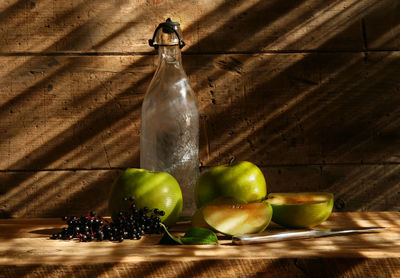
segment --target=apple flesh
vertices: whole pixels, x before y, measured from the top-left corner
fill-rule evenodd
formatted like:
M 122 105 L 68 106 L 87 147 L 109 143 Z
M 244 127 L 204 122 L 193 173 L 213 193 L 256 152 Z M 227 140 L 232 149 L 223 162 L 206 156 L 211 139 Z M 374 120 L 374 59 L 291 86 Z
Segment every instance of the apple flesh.
M 330 216 L 333 206 L 334 197 L 332 193 L 320 192 L 304 192 L 302 193 L 272 193 L 268 194 L 268 202 L 271 204 L 273 211 L 272 221 L 280 225 L 291 228 L 310 228 L 318 225 L 325 221 Z
M 204 207 L 202 207 L 197 210 L 192 217 L 191 221 L 192 227 L 197 227 L 210 229 L 215 231 L 216 230 L 211 227 L 210 227 L 204 219 L 203 211 Z M 208 205 L 235 205 L 241 202 L 233 198 L 227 197 L 221 197 L 216 199 L 215 199 L 208 203 Z
M 173 226 L 181 215 L 183 202 L 181 190 L 179 185 L 175 178 L 166 172 L 154 172 L 143 169 L 128 168 L 125 172 L 124 171 L 113 184 L 109 198 L 108 206 L 114 221 L 118 218 L 119 211 L 128 209 L 129 202 L 122 199 L 125 197 L 134 197 L 137 209 L 140 209 L 146 207 L 150 209 L 156 208 L 165 212 L 165 216 L 160 216 L 161 221 L 168 226 Z
M 231 197 L 244 202 L 252 202 L 259 201 L 265 198 L 267 193 L 267 188 L 265 179 L 263 174 L 257 166 L 250 162 L 243 161 L 229 165 L 223 165 L 211 168 L 202 172 L 195 186 L 195 201 L 198 208 L 202 207 L 211 201 L 219 197 Z
M 240 201 L 229 201 L 225 204 L 209 204 L 203 207 L 201 210 L 204 220 L 210 227 L 221 233 L 234 236 L 237 235 L 262 232 L 270 223 L 272 215 L 272 208 L 268 202 L 241 203 Z

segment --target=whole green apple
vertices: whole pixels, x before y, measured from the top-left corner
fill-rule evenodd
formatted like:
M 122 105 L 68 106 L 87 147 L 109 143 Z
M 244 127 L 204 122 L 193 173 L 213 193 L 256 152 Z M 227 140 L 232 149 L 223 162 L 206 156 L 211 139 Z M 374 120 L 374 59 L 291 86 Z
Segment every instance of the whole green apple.
M 112 186 L 108 204 L 113 219 L 115 221 L 120 210 L 128 210 L 129 202 L 123 200 L 124 197 L 134 197 L 136 205 L 138 209 L 145 207 L 152 209 L 156 208 L 165 212 L 165 215 L 160 217 L 163 223 L 169 226 L 174 225 L 180 216 L 181 215 L 183 202 L 181 190 L 179 185 L 175 178 L 166 172 L 154 172 L 143 169 L 128 168 L 125 172 L 122 173 Z
M 267 193 L 267 188 L 265 179 L 263 174 L 257 166 L 250 162 L 243 161 L 236 163 L 223 165 L 211 168 L 201 173 L 195 186 L 195 201 L 198 208 L 219 197 L 231 197 L 244 202 L 250 202 L 259 201 L 265 198 Z

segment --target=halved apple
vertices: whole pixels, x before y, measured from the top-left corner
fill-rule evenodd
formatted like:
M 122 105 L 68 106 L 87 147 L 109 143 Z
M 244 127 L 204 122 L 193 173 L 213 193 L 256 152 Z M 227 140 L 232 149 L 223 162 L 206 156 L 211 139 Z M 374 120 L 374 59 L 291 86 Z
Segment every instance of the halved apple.
M 210 227 L 204 219 L 203 210 L 205 206 L 203 206 L 196 211 L 192 217 L 191 221 L 192 227 L 198 227 L 210 229 L 215 231 L 216 230 L 211 227 Z M 216 199 L 215 199 L 208 203 L 208 205 L 235 205 L 242 202 L 243 201 L 238 201 L 237 199 L 230 197 L 220 197 Z
M 293 228 L 308 228 L 316 226 L 325 221 L 330 215 L 333 207 L 334 197 L 332 193 L 320 192 L 304 192 L 302 193 L 272 193 L 268 194 L 268 202 L 271 204 L 273 211 L 272 221 L 283 226 Z
M 215 204 L 210 203 L 202 208 L 201 211 L 205 222 L 212 228 L 219 232 L 229 235 L 236 235 L 262 232 L 270 223 L 272 216 L 272 210 L 271 205 L 267 202 L 242 203 L 231 199 L 229 203 L 224 203 L 225 201 Z
M 197 227 L 211 229 L 211 228 L 204 219 L 202 208 L 201 208 L 197 210 L 192 217 L 191 221 L 192 227 Z

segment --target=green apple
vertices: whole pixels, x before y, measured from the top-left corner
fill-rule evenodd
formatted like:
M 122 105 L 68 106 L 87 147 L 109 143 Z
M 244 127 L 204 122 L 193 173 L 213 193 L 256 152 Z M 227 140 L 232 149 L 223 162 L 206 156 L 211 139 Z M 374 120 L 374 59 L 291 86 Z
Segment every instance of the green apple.
M 302 193 L 272 193 L 268 194 L 268 202 L 272 205 L 273 213 L 272 221 L 283 226 L 293 228 L 310 228 L 318 225 L 325 221 L 330 215 L 333 207 L 334 197 L 332 193 L 320 192 L 304 192 Z
M 165 215 L 161 217 L 162 222 L 169 226 L 174 225 L 180 216 L 181 215 L 183 202 L 181 190 L 179 185 L 175 178 L 166 172 L 154 172 L 143 169 L 128 168 L 127 170 L 120 175 L 113 185 L 110 193 L 108 205 L 113 218 L 115 220 L 119 212 L 119 211 L 128 209 L 129 202 L 123 200 L 124 197 L 134 197 L 137 208 L 147 207 L 151 209 L 157 208 L 164 211 Z
M 202 172 L 195 186 L 195 201 L 198 208 L 219 197 L 231 197 L 244 202 L 249 202 L 260 201 L 266 197 L 267 189 L 266 182 L 263 174 L 259 168 L 251 162 L 244 161 L 228 165 L 223 165 L 211 168 Z
M 229 235 L 236 235 L 256 233 L 262 232 L 270 223 L 272 215 L 272 209 L 270 204 L 266 201 L 249 203 L 242 203 L 236 199 L 234 203 L 228 199 L 226 203 L 223 202 L 218 204 L 211 204 L 212 202 L 204 206 L 201 210 L 205 222 L 212 228 L 219 232 Z

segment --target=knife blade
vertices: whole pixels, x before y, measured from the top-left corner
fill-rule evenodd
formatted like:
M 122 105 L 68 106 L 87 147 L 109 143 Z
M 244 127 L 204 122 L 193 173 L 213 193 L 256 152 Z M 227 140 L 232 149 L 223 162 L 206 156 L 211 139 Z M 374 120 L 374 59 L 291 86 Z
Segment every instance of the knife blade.
M 350 234 L 359 233 L 363 233 L 374 232 L 386 229 L 385 227 L 357 227 L 353 228 L 349 228 L 343 229 L 344 228 L 334 229 L 315 229 L 301 230 L 277 231 L 269 231 L 261 233 L 255 234 L 249 234 L 234 236 L 232 239 L 232 243 L 238 245 L 252 244 L 261 243 L 274 242 L 288 240 L 301 239 L 321 237 Z

